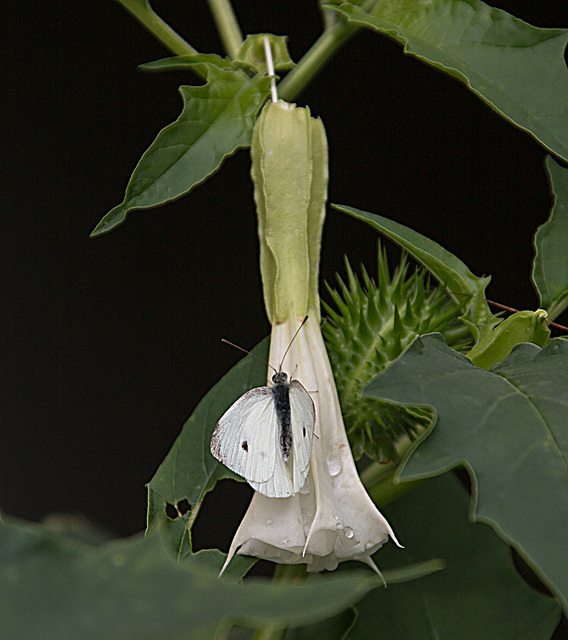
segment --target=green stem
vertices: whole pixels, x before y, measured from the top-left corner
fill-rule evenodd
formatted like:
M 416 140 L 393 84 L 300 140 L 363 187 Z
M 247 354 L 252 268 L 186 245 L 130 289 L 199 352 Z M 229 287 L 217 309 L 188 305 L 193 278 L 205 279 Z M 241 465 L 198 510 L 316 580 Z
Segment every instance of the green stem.
M 422 480 L 394 483 L 393 478 L 393 474 L 377 483 L 373 487 L 368 490 L 369 495 L 378 507 L 381 508 L 392 502 L 417 486 L 421 484 Z
M 180 36 L 152 10 L 148 3 L 137 0 L 114 0 L 120 4 L 129 12 L 159 41 L 170 51 L 176 55 L 193 54 L 198 52 Z
M 360 473 L 360 478 L 364 486 L 368 490 L 387 477 L 392 475 L 398 466 L 396 462 L 392 461 L 387 463 L 372 462 L 365 470 Z
M 344 22 L 340 22 L 325 30 L 299 62 L 278 85 L 278 95 L 283 99 L 289 101 L 293 100 L 300 94 L 319 71 L 339 49 L 343 45 L 354 35 L 358 28 Z
M 288 101 L 294 100 L 307 86 L 319 71 L 344 44 L 358 31 L 359 27 L 350 24 L 344 20 L 334 21 L 324 11 L 324 21 L 326 28 L 322 34 L 298 63 L 278 85 L 278 96 Z M 364 10 L 370 12 L 376 7 L 381 0 L 366 0 L 360 5 Z
M 233 59 L 237 57 L 243 41 L 242 34 L 232 7 L 230 0 L 207 0 L 225 50 L 229 56 Z
M 295 582 L 299 582 L 304 580 L 307 574 L 306 567 L 304 564 L 291 565 L 277 564 L 273 578 L 273 583 L 275 584 Z M 287 631 L 287 627 L 271 623 L 266 625 L 257 627 L 252 640 L 283 640 Z

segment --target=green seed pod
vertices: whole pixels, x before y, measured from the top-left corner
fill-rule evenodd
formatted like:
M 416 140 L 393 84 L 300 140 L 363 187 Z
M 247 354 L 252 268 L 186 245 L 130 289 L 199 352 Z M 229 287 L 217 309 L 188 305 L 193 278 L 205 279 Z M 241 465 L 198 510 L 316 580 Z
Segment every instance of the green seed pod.
M 300 318 L 310 312 L 320 318 L 318 287 L 320 248 L 327 193 L 328 171 L 327 141 L 321 119 L 311 118 L 309 108 L 297 108 L 292 104 L 280 100 L 265 106 L 255 125 L 251 147 L 252 167 L 251 171 L 258 218 L 261 272 L 266 310 L 271 324 L 283 322 L 293 314 Z

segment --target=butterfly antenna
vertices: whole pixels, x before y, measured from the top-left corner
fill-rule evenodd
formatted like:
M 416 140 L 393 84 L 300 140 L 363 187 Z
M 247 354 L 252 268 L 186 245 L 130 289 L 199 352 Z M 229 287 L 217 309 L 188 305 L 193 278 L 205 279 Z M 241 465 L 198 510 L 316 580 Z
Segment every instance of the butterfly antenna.
M 308 316 L 306 316 L 296 331 L 289 344 L 282 358 L 279 370 L 280 372 L 282 369 L 283 363 L 286 356 L 291 347 L 299 332 L 306 322 L 308 318 Z
M 221 340 L 222 342 L 231 346 L 243 352 L 248 354 L 266 364 L 277 373 L 277 370 L 269 363 L 255 354 L 229 341 L 223 338 Z

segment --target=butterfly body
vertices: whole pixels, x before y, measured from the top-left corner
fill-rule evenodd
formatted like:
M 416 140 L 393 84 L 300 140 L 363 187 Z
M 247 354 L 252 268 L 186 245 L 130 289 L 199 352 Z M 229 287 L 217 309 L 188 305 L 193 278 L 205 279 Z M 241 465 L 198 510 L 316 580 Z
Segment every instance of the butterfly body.
M 290 456 L 292 445 L 291 417 L 290 396 L 290 387 L 287 374 L 279 372 L 274 374 L 272 379 L 273 385 L 271 389 L 275 406 L 276 414 L 280 427 L 280 443 L 282 455 L 285 462 L 288 462 Z
M 300 382 L 294 379 L 288 382 L 288 376 L 280 370 L 273 375 L 271 387 L 257 387 L 246 392 L 227 410 L 216 425 L 211 441 L 211 453 L 231 470 L 245 478 L 254 489 L 270 497 L 288 497 L 298 492 L 304 484 L 309 468 L 315 419 L 315 407 L 308 393 Z

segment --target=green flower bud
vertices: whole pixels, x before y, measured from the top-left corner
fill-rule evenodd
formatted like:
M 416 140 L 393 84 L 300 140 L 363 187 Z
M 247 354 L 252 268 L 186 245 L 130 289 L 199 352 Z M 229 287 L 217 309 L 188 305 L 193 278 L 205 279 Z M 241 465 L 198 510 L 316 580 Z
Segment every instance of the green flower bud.
M 283 322 L 293 314 L 297 317 L 313 314 L 320 319 L 318 284 L 320 249 L 327 194 L 328 170 L 327 140 L 321 119 L 311 118 L 309 108 L 300 108 L 280 100 L 265 106 L 255 125 L 251 147 L 252 167 L 251 171 L 259 226 L 261 272 L 266 310 L 271 323 Z
M 286 42 L 288 37 L 269 34 L 256 34 L 252 35 L 248 35 L 244 41 L 237 56 L 233 62 L 240 66 L 259 72 L 266 72 L 267 68 L 266 55 L 264 41 L 264 37 L 268 38 L 271 51 L 273 57 L 274 69 L 277 71 L 284 70 L 288 70 L 295 66 L 288 52 Z
M 524 342 L 531 342 L 539 346 L 544 347 L 550 339 L 550 331 L 547 325 L 548 315 L 545 310 L 540 309 L 534 312 L 526 310 L 515 313 L 506 319 L 493 329 L 486 333 L 467 355 L 474 365 L 487 369 L 506 358 L 510 353 L 515 345 Z

